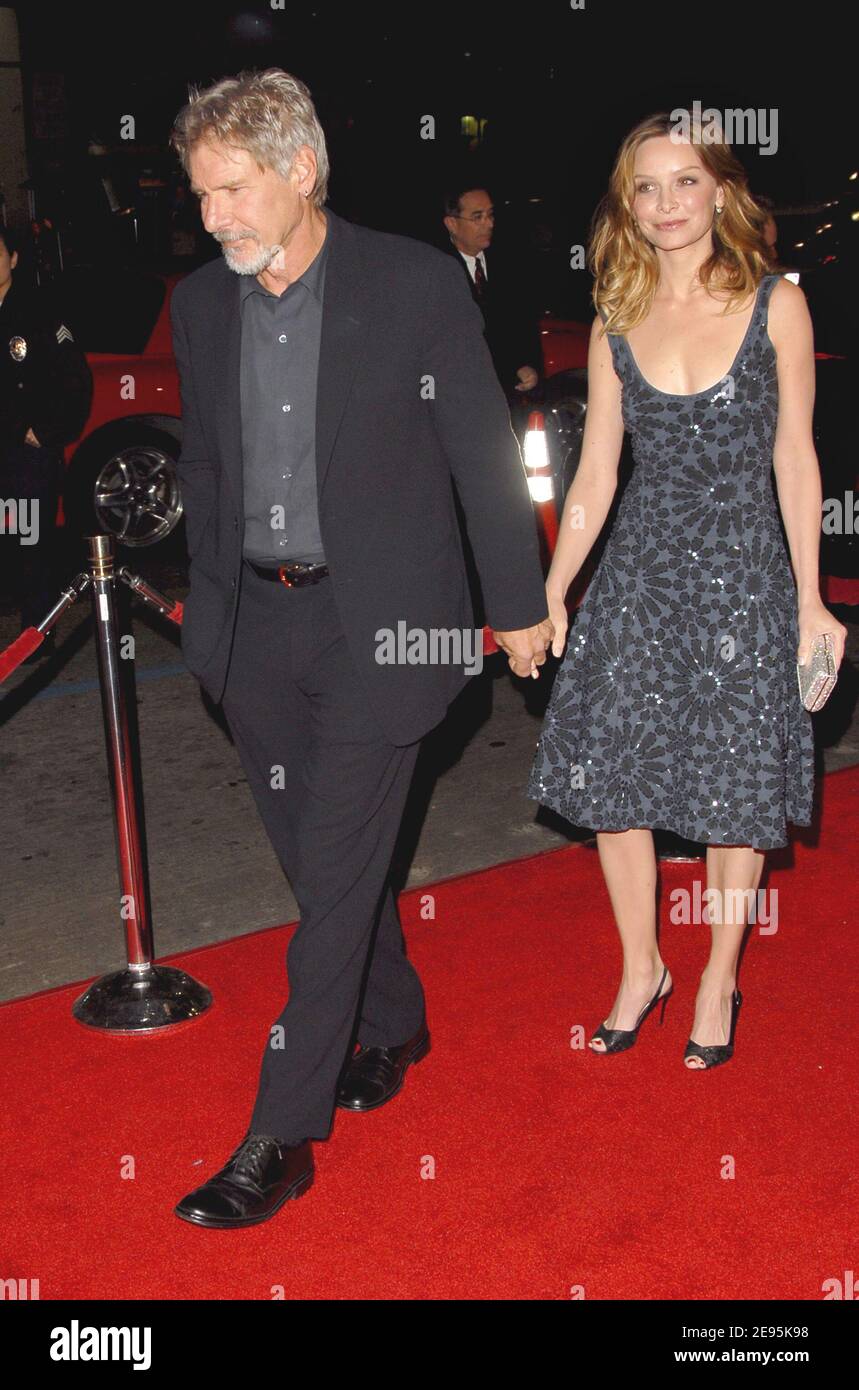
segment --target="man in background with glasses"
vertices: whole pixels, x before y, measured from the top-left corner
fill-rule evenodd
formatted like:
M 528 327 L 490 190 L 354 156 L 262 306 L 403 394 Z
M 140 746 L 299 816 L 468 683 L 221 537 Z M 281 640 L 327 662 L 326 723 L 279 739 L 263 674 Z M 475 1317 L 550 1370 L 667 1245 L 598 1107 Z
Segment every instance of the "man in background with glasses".
M 462 266 L 484 321 L 484 337 L 489 348 L 496 373 L 508 399 L 514 429 L 521 438 L 524 422 L 524 407 L 518 411 L 514 392 L 524 393 L 534 389 L 539 379 L 537 366 L 541 361 L 541 345 L 535 317 L 525 306 L 523 293 L 524 269 L 499 260 L 495 251 L 491 257 L 491 268 L 487 266 L 487 252 L 493 238 L 495 211 L 489 192 L 484 188 L 459 184 L 450 188 L 444 198 L 444 223 L 450 238 L 449 252 Z M 457 496 L 456 507 L 475 619 L 480 626 L 486 622 L 486 610 L 477 567 L 460 501 Z M 474 687 L 489 701 L 488 687 Z
M 455 187 L 446 193 L 444 224 L 449 235 L 452 249 L 467 271 L 473 295 L 484 317 L 486 338 L 499 379 L 506 393 L 531 391 L 536 386 L 540 369 L 541 351 L 536 319 L 524 302 L 525 268 L 500 262 L 495 253 L 487 257 L 494 231 L 495 211 L 489 192 L 484 188 Z

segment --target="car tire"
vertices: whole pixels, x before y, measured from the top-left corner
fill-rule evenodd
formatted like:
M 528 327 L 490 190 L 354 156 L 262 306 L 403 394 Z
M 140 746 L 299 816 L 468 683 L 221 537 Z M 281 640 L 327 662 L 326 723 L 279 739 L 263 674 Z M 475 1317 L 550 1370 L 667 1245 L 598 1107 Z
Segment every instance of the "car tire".
M 151 425 L 128 423 L 101 432 L 86 442 L 76 454 L 66 476 L 63 498 L 63 509 L 71 539 L 101 533 L 112 534 L 117 547 L 136 549 L 158 544 L 174 532 L 182 517 L 182 505 L 176 466 L 181 447 L 179 440 L 164 430 Z

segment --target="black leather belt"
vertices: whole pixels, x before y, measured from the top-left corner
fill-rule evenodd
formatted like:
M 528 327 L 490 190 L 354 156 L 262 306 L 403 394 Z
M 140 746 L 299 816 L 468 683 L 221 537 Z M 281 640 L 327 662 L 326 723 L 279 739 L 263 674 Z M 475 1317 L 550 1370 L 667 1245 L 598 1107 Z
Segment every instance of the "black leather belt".
M 269 580 L 282 582 L 288 588 L 314 584 L 329 574 L 328 566 L 323 563 L 307 564 L 303 562 L 289 562 L 276 567 L 264 566 L 245 558 L 245 562 L 259 577 Z

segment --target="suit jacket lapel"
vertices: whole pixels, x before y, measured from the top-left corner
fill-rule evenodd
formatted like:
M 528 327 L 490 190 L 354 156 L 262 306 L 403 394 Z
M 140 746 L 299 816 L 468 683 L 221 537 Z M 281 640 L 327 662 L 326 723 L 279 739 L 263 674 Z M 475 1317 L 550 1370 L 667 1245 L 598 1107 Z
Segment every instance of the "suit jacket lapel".
M 241 508 L 243 501 L 243 468 L 242 449 L 240 351 L 241 346 L 240 277 L 222 262 L 222 268 L 225 279 L 224 289 L 215 306 L 213 329 L 213 347 L 218 356 L 214 365 L 213 380 L 216 397 L 216 432 L 220 447 L 222 460 Z
M 454 258 L 461 268 L 474 301 L 480 306 L 483 301 L 481 297 L 477 292 L 476 287 L 467 263 L 463 256 L 452 243 L 447 249 L 449 254 Z M 486 283 L 488 288 L 488 277 Z
M 321 496 L 331 457 L 368 327 L 371 307 L 371 276 L 364 264 L 352 225 L 325 207 L 330 239 L 327 254 L 317 386 L 316 439 L 317 495 Z M 215 364 L 214 381 L 222 383 L 216 398 L 216 425 L 223 461 L 240 504 L 243 494 L 243 467 L 241 427 L 241 323 L 238 275 L 223 265 L 226 284 L 214 308 L 213 339 L 219 358 Z
M 323 315 L 318 370 L 316 443 L 317 493 L 321 497 L 332 453 L 356 370 L 361 357 L 371 315 L 372 274 L 362 257 L 357 236 L 351 224 L 326 208 L 330 239 L 325 277 Z

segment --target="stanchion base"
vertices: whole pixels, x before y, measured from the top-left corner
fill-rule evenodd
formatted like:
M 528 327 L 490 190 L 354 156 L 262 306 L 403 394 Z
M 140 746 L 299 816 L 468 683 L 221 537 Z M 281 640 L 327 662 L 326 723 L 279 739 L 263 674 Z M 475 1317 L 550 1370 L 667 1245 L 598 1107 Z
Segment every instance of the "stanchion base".
M 206 987 L 178 968 L 154 965 L 141 969 L 128 968 L 100 977 L 72 1005 L 73 1016 L 83 1024 L 106 1031 L 125 1033 L 135 1033 L 152 1031 L 190 1020 L 206 1011 L 212 1003 L 212 995 Z

